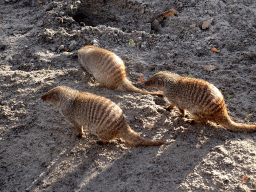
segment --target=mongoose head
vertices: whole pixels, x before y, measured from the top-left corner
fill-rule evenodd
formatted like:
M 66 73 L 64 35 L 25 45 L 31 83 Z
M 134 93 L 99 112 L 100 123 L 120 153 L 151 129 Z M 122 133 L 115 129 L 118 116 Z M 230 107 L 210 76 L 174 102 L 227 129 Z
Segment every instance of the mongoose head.
M 159 90 L 163 90 L 169 79 L 168 76 L 169 76 L 173 73 L 165 72 L 161 72 L 163 71 L 159 72 L 155 74 L 146 81 L 144 83 L 145 86 L 158 89 Z
M 54 105 L 58 107 L 60 106 L 60 103 L 63 93 L 67 92 L 66 88 L 62 86 L 57 86 L 59 87 L 56 87 L 52 89 L 43 95 L 41 97 L 42 100 L 53 104 Z

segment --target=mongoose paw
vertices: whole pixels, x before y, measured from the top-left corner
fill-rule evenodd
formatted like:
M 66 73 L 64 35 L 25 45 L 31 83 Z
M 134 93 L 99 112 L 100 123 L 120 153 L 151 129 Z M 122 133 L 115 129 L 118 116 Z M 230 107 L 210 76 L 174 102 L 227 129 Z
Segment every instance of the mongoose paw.
M 191 125 L 202 124 L 202 125 L 207 123 L 207 121 L 205 120 L 200 120 L 192 119 L 188 119 L 185 121 L 191 124 Z
M 169 112 L 171 111 L 171 109 L 167 107 L 164 108 L 164 109 Z
M 197 122 L 193 119 L 188 119 L 184 121 L 191 124 L 191 125 L 195 125 L 196 123 Z
M 104 141 L 97 141 L 96 143 L 99 145 L 104 145 L 108 142 Z

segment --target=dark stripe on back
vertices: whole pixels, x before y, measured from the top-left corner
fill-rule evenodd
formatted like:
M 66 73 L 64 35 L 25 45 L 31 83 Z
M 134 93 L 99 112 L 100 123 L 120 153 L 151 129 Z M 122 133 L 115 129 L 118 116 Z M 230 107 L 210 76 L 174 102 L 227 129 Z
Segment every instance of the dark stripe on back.
M 115 113 L 111 113 L 113 114 L 109 117 L 108 122 L 106 126 L 106 127 L 110 127 L 108 128 L 112 127 L 116 127 L 116 124 L 119 124 L 119 121 L 120 117 L 118 113 L 118 115 Z
M 205 107 L 208 105 L 204 105 L 208 102 L 209 99 L 210 101 L 210 97 L 208 96 L 210 96 L 208 86 L 204 86 L 201 92 L 201 94 L 202 92 L 201 97 L 198 98 L 197 102 L 199 106 Z
M 96 118 L 97 120 L 98 121 L 94 123 L 100 124 L 101 120 L 102 122 L 103 115 L 108 113 L 107 109 L 109 106 L 109 102 L 108 100 L 106 101 L 103 100 L 97 112 L 95 120 Z
M 201 101 L 202 103 L 202 99 L 205 95 L 206 93 L 207 95 L 207 87 L 201 84 L 201 82 L 198 82 L 198 87 L 197 85 L 198 90 L 195 100 L 195 104 L 199 106 L 200 106 Z
M 107 120 L 108 121 L 110 113 L 110 112 L 113 107 L 109 101 L 108 103 L 106 103 L 107 108 L 105 109 L 107 110 L 103 111 L 102 110 L 103 114 L 100 118 L 100 122 L 99 122 L 98 126 L 105 126 L 106 122 L 103 121 Z
M 97 97 L 93 99 L 97 100 L 96 104 L 95 102 L 96 106 L 93 113 L 92 119 L 91 119 L 93 123 L 97 123 L 96 122 L 98 118 L 98 115 L 102 106 L 103 101 L 102 103 L 102 97 Z
M 193 104 L 197 105 L 197 100 L 200 95 L 201 91 L 201 89 L 199 88 L 201 88 L 199 84 L 197 83 L 199 82 L 194 82 L 195 84 L 194 95 L 193 93 L 192 98 Z
M 191 101 L 193 101 L 195 100 L 191 98 L 194 98 L 196 90 L 196 88 L 197 84 L 194 82 L 190 83 L 190 82 L 187 83 L 191 86 L 187 89 L 191 91 L 190 92 L 189 99 L 190 97 Z
M 212 109 L 212 113 L 214 114 L 219 113 L 222 109 L 223 111 L 224 106 L 225 108 L 225 102 L 224 104 L 223 100 L 217 104 L 216 103 L 216 107 Z
M 104 56 L 102 56 L 101 64 L 101 68 L 99 70 L 103 72 L 108 72 L 112 67 L 113 69 L 114 64 L 113 66 L 113 61 L 112 56 L 111 58 L 109 54 L 104 54 Z
M 93 117 L 95 109 L 97 106 L 97 101 L 93 96 L 93 94 L 90 100 L 91 103 L 90 110 L 89 118 L 92 123 L 93 121 Z

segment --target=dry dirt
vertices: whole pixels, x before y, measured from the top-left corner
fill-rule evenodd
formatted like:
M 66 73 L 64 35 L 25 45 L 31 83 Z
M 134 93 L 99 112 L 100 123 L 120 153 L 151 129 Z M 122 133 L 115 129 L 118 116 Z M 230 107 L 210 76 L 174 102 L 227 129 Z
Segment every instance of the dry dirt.
M 144 81 L 158 71 L 170 71 L 186 76 L 191 76 L 209 81 L 221 90 L 225 98 L 230 116 L 234 121 L 242 123 L 256 123 L 256 0 L 151 0 L 62 0 L 0 0 L 0 7 L 0 192 L 19 191 L 151 191 L 256 191 L 256 133 L 236 133 L 230 132 L 215 124 L 201 125 L 191 125 L 185 122 L 176 108 L 170 112 L 163 109 L 166 104 L 163 98 L 135 93 L 126 93 L 108 90 L 98 86 L 94 79 L 79 65 L 77 58 L 77 51 L 80 47 L 91 44 L 113 51 L 125 61 L 128 77 L 137 87 L 144 88 L 139 79 L 142 73 Z M 163 140 L 168 143 L 160 147 L 132 147 L 119 140 L 103 145 L 98 145 L 96 137 L 87 132 L 82 139 L 78 139 L 71 126 L 53 105 L 43 102 L 39 96 L 58 85 L 63 85 L 104 96 L 110 99 L 122 108 L 129 124 L 137 132 L 146 138 Z M 160 15 L 173 8 L 179 13 L 164 18 Z M 215 48 L 221 52 L 212 52 L 211 48 Z

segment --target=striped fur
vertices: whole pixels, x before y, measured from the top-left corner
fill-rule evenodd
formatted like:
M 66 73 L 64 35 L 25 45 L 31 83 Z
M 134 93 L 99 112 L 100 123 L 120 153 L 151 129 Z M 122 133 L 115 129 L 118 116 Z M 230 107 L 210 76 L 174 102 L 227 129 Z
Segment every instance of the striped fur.
M 163 94 L 160 92 L 151 92 L 137 88 L 127 79 L 125 67 L 123 60 L 114 53 L 105 49 L 93 46 L 85 46 L 78 50 L 78 59 L 82 66 L 90 73 L 91 73 L 101 86 L 107 87 L 109 89 L 115 89 L 119 91 L 135 92 L 144 94 L 159 95 Z
M 122 138 L 128 143 L 135 146 L 157 146 L 166 143 L 162 141 L 153 141 L 147 140 L 141 137 L 135 132 L 131 129 L 126 120 L 120 107 L 107 98 L 103 97 L 93 94 L 85 92 L 80 92 L 76 90 L 63 86 L 59 86 L 52 89 L 45 94 L 41 96 L 41 99 L 51 103 L 58 107 L 63 115 L 74 125 L 79 133 L 79 137 L 83 135 L 83 128 L 87 127 L 90 132 L 98 137 L 99 141 L 100 141 L 104 144 L 107 142 L 116 138 Z
M 144 84 L 149 87 L 156 88 L 159 90 L 163 91 L 163 95 L 169 100 L 171 104 L 167 109 L 171 109 L 176 105 L 184 117 L 184 110 L 188 110 L 193 116 L 195 118 L 190 120 L 196 123 L 205 123 L 209 121 L 215 122 L 220 124 L 228 130 L 236 132 L 241 132 L 245 131 L 250 132 L 256 131 L 256 125 L 249 125 L 236 123 L 231 120 L 229 116 L 226 108 L 224 99 L 222 93 L 213 85 L 206 81 L 194 78 L 182 77 L 176 74 L 169 72 L 158 72 L 148 79 Z

